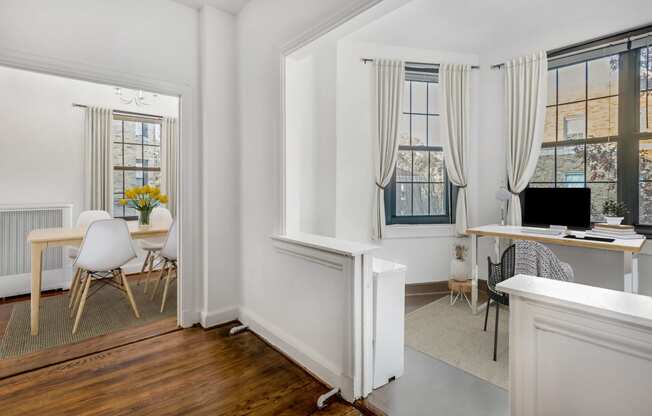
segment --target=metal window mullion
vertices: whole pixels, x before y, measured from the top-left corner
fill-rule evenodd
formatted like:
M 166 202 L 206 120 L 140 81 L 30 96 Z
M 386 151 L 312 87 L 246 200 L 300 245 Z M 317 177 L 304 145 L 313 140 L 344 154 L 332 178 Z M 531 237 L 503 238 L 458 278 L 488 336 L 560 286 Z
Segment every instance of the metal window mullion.
M 554 168 L 553 172 L 554 178 L 554 187 L 557 188 L 557 171 L 558 165 L 557 161 L 558 155 L 557 147 L 559 144 L 559 70 L 555 68 L 555 87 L 556 91 L 555 104 L 555 138 L 554 161 Z
M 121 132 L 122 144 L 122 166 L 126 165 L 125 164 L 125 143 L 124 120 L 121 120 L 121 128 L 122 134 Z M 125 176 L 126 175 L 125 171 L 122 171 L 122 182 L 123 196 L 126 189 L 126 185 Z M 121 208 L 122 212 L 122 216 L 125 217 L 126 215 L 126 206 L 122 206 Z

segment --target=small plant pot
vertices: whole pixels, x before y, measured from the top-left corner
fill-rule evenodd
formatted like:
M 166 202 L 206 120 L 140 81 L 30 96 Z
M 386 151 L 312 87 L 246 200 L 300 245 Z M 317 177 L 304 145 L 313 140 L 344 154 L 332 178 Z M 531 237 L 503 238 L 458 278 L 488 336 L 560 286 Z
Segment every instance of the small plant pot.
M 607 224 L 612 225 L 620 225 L 624 219 L 624 217 L 620 217 L 604 216 L 604 218 Z
M 451 269 L 450 274 L 452 279 L 458 281 L 464 281 L 468 280 L 468 276 L 466 264 L 465 260 L 451 259 Z

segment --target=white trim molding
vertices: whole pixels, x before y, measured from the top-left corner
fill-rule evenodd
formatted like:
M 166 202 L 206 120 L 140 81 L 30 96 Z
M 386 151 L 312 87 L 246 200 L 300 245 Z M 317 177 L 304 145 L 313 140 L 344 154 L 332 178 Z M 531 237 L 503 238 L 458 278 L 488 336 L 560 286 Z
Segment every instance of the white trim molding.
M 385 231 L 384 239 L 416 239 L 443 238 L 455 238 L 456 236 L 454 224 L 411 224 L 409 225 L 397 224 L 386 226 Z

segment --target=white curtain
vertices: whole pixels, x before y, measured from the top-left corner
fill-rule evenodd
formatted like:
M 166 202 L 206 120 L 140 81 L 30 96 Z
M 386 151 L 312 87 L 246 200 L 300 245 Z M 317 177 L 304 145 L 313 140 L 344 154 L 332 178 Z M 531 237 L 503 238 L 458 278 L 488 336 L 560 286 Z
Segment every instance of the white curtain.
M 471 66 L 462 64 L 441 64 L 439 71 L 439 80 L 442 97 L 442 141 L 446 168 L 449 179 L 458 189 L 456 208 L 456 220 L 455 229 L 459 235 L 465 234 L 468 223 L 467 190 L 468 168 L 467 170 L 468 157 L 470 114 L 470 80 Z
M 505 63 L 505 75 L 508 143 L 507 156 L 507 171 L 510 191 L 512 194 L 508 209 L 507 223 L 513 225 L 521 225 L 521 207 L 518 195 L 528 184 L 535 170 L 539 156 L 544 132 L 545 110 L 547 91 L 547 54 L 542 51 L 531 55 L 518 58 Z
M 166 117 L 162 119 L 161 130 L 161 159 L 162 165 L 161 186 L 162 192 L 169 196 L 167 206 L 173 217 L 176 217 L 177 195 L 177 176 L 178 172 L 177 165 L 178 141 L 178 125 L 177 118 L 170 118 Z
M 375 128 L 373 141 L 374 145 L 373 152 L 374 158 L 375 181 L 372 239 L 382 239 L 386 222 L 384 198 L 384 189 L 390 182 L 394 171 L 398 153 L 398 128 L 401 106 L 404 77 L 404 66 L 403 61 L 378 59 L 375 63 L 375 87 L 374 94 Z
M 84 175 L 85 181 L 84 196 L 85 210 L 102 210 L 112 213 L 113 199 L 113 189 L 112 184 L 113 178 L 111 128 L 113 116 L 113 110 L 89 106 L 85 111 L 84 124 Z

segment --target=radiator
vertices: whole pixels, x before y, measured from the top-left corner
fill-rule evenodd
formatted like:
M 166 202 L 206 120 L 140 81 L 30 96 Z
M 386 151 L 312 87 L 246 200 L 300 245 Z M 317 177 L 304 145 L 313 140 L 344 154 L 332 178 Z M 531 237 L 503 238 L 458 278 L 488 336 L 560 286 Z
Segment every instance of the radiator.
M 31 248 L 26 239 L 31 230 L 43 228 L 69 227 L 71 222 L 71 205 L 60 205 L 58 206 L 23 206 L 0 207 L 0 277 L 26 274 L 31 272 Z M 61 269 L 64 265 L 64 255 L 62 247 L 46 249 L 43 254 L 43 271 Z

